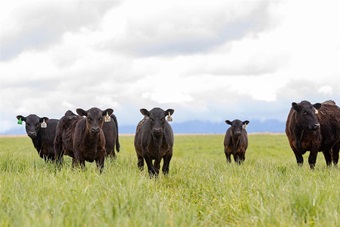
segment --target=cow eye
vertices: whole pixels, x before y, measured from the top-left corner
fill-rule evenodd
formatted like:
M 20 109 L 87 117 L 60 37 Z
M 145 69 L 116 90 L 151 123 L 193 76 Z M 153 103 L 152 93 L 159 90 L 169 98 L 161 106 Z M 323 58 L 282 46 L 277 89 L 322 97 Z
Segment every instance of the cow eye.
M 153 122 L 155 120 L 152 118 L 150 118 L 151 122 Z
M 100 116 L 98 120 L 100 121 L 104 118 L 101 117 Z
M 303 111 L 303 114 L 306 115 L 308 114 L 307 111 Z
M 92 121 L 92 118 L 88 117 L 88 119 L 87 117 L 88 121 Z
M 162 118 L 161 117 L 161 121 L 164 121 L 166 119 Z
M 28 126 L 30 126 L 30 124 L 28 123 L 25 124 Z

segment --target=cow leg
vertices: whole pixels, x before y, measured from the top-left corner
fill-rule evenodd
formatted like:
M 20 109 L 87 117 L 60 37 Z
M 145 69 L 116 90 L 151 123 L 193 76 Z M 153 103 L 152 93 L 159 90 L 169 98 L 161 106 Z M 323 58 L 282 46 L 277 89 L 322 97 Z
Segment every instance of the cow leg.
M 169 172 L 169 165 L 172 157 L 172 153 L 171 155 L 169 154 L 170 155 L 165 155 L 163 159 L 163 164 L 162 171 L 164 175 L 167 175 Z
M 226 156 L 227 163 L 231 163 L 231 154 L 227 152 L 225 152 L 225 156 Z
M 154 162 L 154 166 L 157 176 L 159 174 L 160 166 L 161 159 L 156 159 Z
M 144 159 L 141 155 L 137 154 L 138 161 L 137 164 L 138 168 L 142 171 L 144 168 Z
M 241 165 L 243 160 L 242 159 L 242 154 L 238 153 L 237 152 L 234 156 L 234 159 L 236 163 L 240 165 L 240 163 Z
M 311 169 L 314 169 L 315 167 L 317 157 L 318 151 L 310 151 L 310 156 L 309 154 L 308 162 L 310 166 Z
M 298 166 L 301 166 L 299 167 L 303 166 L 303 162 L 304 162 L 302 154 L 297 150 L 294 148 L 293 147 L 293 151 L 295 155 Z
M 245 161 L 245 152 L 243 152 L 239 154 L 240 165 L 241 164 Z
M 85 167 L 85 159 L 77 154 L 75 152 L 74 157 L 72 161 L 72 167 L 79 167 L 79 166 L 84 169 Z
M 322 151 L 325 159 L 326 163 L 327 166 L 331 166 L 332 164 L 332 159 L 331 150 L 327 150 L 327 149 L 324 151 Z
M 57 134 L 55 138 L 54 145 L 55 158 L 56 162 L 58 165 L 62 164 L 63 160 L 63 152 L 64 154 L 62 147 L 62 139 L 60 134 Z
M 96 160 L 96 165 L 98 169 L 99 167 L 100 173 L 102 173 L 104 166 L 105 157 L 104 156 L 97 159 Z
M 157 175 L 156 171 L 152 163 L 152 159 L 147 153 L 146 155 L 145 153 L 144 158 L 148 167 L 148 171 L 151 179 L 153 176 L 157 176 Z
M 337 166 L 339 158 L 340 143 L 336 144 L 332 149 L 332 159 L 334 166 Z

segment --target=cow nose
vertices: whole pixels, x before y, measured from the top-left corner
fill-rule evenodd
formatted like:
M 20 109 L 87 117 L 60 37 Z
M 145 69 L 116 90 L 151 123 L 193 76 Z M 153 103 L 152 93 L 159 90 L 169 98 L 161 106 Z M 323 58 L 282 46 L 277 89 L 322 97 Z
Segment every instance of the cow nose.
M 163 133 L 162 132 L 162 129 L 160 128 L 155 128 L 153 129 L 154 133 L 159 134 Z
M 313 130 L 316 130 L 320 128 L 320 124 L 318 123 L 313 125 Z
M 100 127 L 95 127 L 97 128 L 91 128 L 91 132 L 94 133 L 98 133 L 100 129 L 98 128 Z
M 236 131 L 235 133 L 234 131 L 234 135 L 238 136 L 242 134 L 241 133 L 240 131 Z
M 32 138 L 35 138 L 36 136 L 36 132 L 28 132 L 28 136 Z

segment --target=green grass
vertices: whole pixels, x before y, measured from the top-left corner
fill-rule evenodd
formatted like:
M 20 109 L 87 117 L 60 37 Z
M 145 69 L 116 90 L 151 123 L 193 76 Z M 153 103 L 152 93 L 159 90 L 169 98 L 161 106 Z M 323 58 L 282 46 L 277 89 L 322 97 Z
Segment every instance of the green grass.
M 157 179 L 149 179 L 147 171 L 139 172 L 133 145 L 133 136 L 120 136 L 121 150 L 116 160 L 107 160 L 102 175 L 96 168 L 94 163 L 86 163 L 86 170 L 71 169 L 71 158 L 65 157 L 65 165 L 59 170 L 51 163 L 45 163 L 37 154 L 29 138 L 25 137 L 9 138 L 0 138 L 0 226 L 340 226 L 340 169 L 326 167 L 323 155 L 319 154 L 315 170 L 310 170 L 306 161 L 302 168 L 298 167 L 285 135 L 251 134 L 244 164 L 239 166 L 234 163 L 227 165 L 223 149 L 223 135 L 176 135 L 173 159 L 170 164 L 170 173 L 166 177 L 161 174 Z M 308 154 L 303 157 L 307 160 Z

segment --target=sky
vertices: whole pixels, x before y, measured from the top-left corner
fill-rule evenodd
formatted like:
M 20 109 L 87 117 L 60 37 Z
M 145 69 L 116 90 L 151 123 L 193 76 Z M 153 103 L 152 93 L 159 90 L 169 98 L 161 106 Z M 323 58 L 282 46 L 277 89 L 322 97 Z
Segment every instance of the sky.
M 198 120 L 216 122 L 237 119 L 273 119 L 285 121 L 292 103 L 307 100 L 314 103 L 331 99 L 340 104 L 340 8 L 338 0 L 313 1 L 296 0 L 272 1 L 250 0 L 246 1 L 214 0 L 205 1 L 187 0 L 162 1 L 158 0 L 94 1 L 61 1 L 6 0 L 0 2 L 0 134 L 17 127 L 16 115 L 36 114 L 41 117 L 61 118 L 67 110 L 86 109 L 97 107 L 101 109 L 113 108 L 120 125 L 136 125 L 142 116 L 138 109 L 156 107 L 176 109 L 172 120 L 179 122 Z

